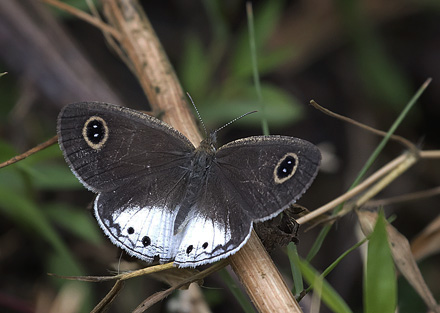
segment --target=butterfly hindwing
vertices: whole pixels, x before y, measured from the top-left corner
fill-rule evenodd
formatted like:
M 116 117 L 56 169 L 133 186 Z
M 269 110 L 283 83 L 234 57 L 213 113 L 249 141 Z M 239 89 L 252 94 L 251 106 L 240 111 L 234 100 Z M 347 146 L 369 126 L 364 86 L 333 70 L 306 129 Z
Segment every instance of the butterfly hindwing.
M 140 180 L 128 188 L 124 186 L 111 192 L 100 193 L 95 201 L 94 208 L 96 217 L 101 227 L 114 244 L 126 250 L 129 254 L 150 262 L 157 256 L 161 263 L 174 260 L 175 251 L 180 244 L 181 238 L 174 235 L 174 220 L 185 192 L 187 173 L 175 171 L 165 176 L 160 173 L 156 175 L 150 175 L 148 181 Z
M 216 176 L 215 167 L 210 167 L 207 180 L 200 187 L 200 193 L 196 203 L 186 215 L 186 223 L 182 226 L 184 236 L 178 250 L 175 261 L 178 265 L 194 266 L 213 262 L 226 257 L 238 251 L 247 240 L 250 234 L 252 227 L 252 219 L 243 208 L 243 204 L 239 196 L 234 190 L 234 185 L 222 180 L 222 176 Z

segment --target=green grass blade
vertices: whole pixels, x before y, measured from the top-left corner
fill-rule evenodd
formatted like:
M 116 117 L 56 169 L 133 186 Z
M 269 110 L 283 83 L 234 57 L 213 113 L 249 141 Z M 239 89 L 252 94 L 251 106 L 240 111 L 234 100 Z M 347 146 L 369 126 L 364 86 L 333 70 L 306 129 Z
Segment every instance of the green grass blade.
M 308 253 L 306 257 L 307 262 L 311 262 L 315 256 L 316 256 L 320 249 L 327 235 L 331 228 L 332 224 L 326 224 L 321 230 L 313 244 Z
M 378 312 L 385 313 L 394 313 L 396 308 L 397 300 L 397 282 L 396 273 L 393 260 L 388 241 L 386 230 L 386 221 L 381 210 L 380 212 L 373 232 L 371 235 L 368 246 L 368 250 L 364 282 L 364 313 L 374 313 Z
M 322 290 L 320 290 L 322 298 L 321 300 L 325 303 L 326 306 L 330 308 L 333 312 L 342 313 L 347 313 L 352 312 L 351 310 L 345 302 L 340 296 L 330 285 L 325 279 L 322 279 Z M 299 260 L 298 265 L 304 278 L 313 288 L 316 286 L 316 282 L 321 279 L 319 274 L 309 263 L 305 261 Z
M 292 293 L 293 293 L 295 297 L 298 297 L 300 294 L 304 289 L 303 283 L 303 279 L 301 273 L 301 272 L 297 265 L 299 262 L 299 257 L 296 245 L 292 242 L 290 242 L 287 247 L 287 251 L 290 263 L 292 276 L 294 284 Z
M 428 79 L 418 90 L 410 100 L 399 115 L 395 121 L 391 126 L 386 135 L 381 141 L 378 146 L 367 161 L 350 188 L 350 189 L 356 186 L 362 179 L 371 166 L 383 149 L 389 140 L 389 139 L 399 126 L 420 97 L 431 82 L 431 79 Z
M 331 265 L 327 267 L 321 275 L 325 278 L 347 255 L 359 247 L 367 241 L 367 238 L 366 238 L 355 244 L 338 257 Z M 306 289 L 305 293 L 307 294 L 312 288 L 311 285 L 310 287 Z
M 262 114 L 261 115 L 262 131 L 264 135 L 269 135 L 269 130 L 266 116 L 265 112 L 266 108 L 263 102 L 262 94 L 261 90 L 260 79 L 258 69 L 257 55 L 257 51 L 255 41 L 254 23 L 253 18 L 252 6 L 251 2 L 247 2 L 247 13 L 249 33 L 249 40 L 253 72 L 253 77 L 256 91 L 259 101 L 260 110 Z
M 242 291 L 236 284 L 229 273 L 225 268 L 224 268 L 219 271 L 219 273 L 223 280 L 225 282 L 235 298 L 239 303 L 241 307 L 245 313 L 256 313 L 253 306 L 249 301 L 245 294 Z

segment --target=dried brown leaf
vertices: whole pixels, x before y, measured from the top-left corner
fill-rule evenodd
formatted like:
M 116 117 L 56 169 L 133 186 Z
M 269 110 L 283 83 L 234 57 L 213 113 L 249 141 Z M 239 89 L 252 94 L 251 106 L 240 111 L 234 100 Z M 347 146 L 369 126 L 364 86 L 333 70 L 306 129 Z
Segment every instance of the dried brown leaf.
M 440 252 L 440 215 L 430 223 L 411 243 L 411 249 L 414 256 L 416 260 L 422 259 L 432 254 Z
M 391 225 L 387 223 L 387 233 L 393 258 L 397 267 L 402 274 L 413 287 L 424 301 L 427 306 L 434 312 L 440 312 L 440 308 L 436 302 L 431 292 L 426 284 L 422 275 L 412 254 L 409 242 L 398 230 Z M 362 230 L 366 236 L 372 232 L 378 216 L 377 212 L 359 211 L 358 209 L 357 213 Z

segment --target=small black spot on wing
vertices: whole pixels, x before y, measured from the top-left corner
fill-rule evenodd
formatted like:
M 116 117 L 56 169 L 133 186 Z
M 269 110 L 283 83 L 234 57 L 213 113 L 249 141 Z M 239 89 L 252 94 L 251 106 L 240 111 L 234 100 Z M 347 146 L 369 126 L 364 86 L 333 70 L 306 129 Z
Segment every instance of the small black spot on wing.
M 146 236 L 145 235 L 142 239 L 142 243 L 144 246 L 145 247 L 149 246 L 151 244 L 151 240 L 150 237 Z

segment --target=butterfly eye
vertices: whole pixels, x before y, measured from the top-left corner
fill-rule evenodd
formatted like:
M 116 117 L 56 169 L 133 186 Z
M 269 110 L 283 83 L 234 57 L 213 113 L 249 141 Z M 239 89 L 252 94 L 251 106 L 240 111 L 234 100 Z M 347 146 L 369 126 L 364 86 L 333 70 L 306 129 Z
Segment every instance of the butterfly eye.
M 82 132 L 83 137 L 87 144 L 93 149 L 98 150 L 102 148 L 108 138 L 108 128 L 105 120 L 100 117 L 96 116 L 91 116 L 85 123 Z
M 298 156 L 294 153 L 288 153 L 282 157 L 278 162 L 274 170 L 274 180 L 276 184 L 281 184 L 288 180 L 295 174 L 298 164 Z

